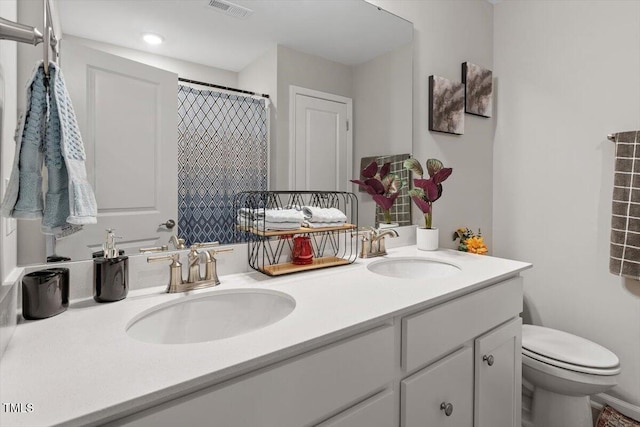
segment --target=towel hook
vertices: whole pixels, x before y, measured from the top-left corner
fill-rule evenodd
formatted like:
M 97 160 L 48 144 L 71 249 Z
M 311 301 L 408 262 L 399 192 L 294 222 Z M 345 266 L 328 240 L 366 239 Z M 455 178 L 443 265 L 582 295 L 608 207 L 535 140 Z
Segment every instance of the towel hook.
M 57 46 L 58 42 L 52 27 L 52 14 L 49 0 L 43 0 L 43 14 L 44 26 L 42 34 L 36 27 L 30 26 L 15 22 L 0 17 L 0 40 L 6 39 L 22 43 L 27 43 L 37 45 L 42 42 L 44 47 L 43 54 L 43 58 L 45 75 L 49 76 L 49 49 L 52 49 L 56 58 L 58 54 Z
M 53 22 L 49 0 L 43 0 L 44 4 L 44 11 L 43 15 L 44 25 L 44 30 L 43 39 L 48 42 L 43 43 L 43 57 L 44 73 L 48 81 L 49 73 L 49 60 L 50 48 L 53 52 L 54 56 L 54 61 L 56 61 L 58 52 L 57 47 L 58 40 L 52 27 L 52 22 Z

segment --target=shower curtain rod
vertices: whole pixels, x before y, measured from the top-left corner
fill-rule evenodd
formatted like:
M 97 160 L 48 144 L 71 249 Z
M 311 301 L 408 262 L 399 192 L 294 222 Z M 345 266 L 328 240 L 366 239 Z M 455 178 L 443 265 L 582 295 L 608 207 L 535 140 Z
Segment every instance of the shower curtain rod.
M 271 97 L 267 94 L 262 94 L 254 92 L 228 87 L 215 84 L 198 81 L 179 77 L 178 80 L 181 82 L 190 83 L 224 90 L 236 92 L 249 95 L 257 96 L 269 99 Z

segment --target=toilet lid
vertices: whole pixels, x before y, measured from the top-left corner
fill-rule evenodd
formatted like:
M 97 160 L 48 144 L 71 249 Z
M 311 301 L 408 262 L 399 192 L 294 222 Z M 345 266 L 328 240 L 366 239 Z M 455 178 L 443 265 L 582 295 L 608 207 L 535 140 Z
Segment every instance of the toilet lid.
M 619 359 L 613 352 L 602 346 L 586 339 L 562 331 L 535 325 L 523 325 L 522 342 L 522 347 L 530 352 L 536 353 L 548 358 L 560 361 L 571 365 L 596 368 L 616 368 L 619 364 Z

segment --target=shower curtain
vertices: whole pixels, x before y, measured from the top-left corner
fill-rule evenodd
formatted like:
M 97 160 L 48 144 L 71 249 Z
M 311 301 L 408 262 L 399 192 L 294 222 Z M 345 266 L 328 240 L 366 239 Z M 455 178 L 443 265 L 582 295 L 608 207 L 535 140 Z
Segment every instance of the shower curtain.
M 209 90 L 200 90 L 179 84 L 178 97 L 178 220 L 179 235 L 188 243 L 218 241 L 222 244 L 234 242 L 236 215 L 233 209 L 234 196 L 241 191 L 254 190 L 267 190 L 268 168 L 268 126 L 267 101 L 263 98 L 259 99 Z

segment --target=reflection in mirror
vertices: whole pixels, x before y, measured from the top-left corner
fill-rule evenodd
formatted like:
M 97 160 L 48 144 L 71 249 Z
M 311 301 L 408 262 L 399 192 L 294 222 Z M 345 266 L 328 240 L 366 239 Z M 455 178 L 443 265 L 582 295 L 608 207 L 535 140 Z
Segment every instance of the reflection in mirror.
M 233 0 L 237 6 L 251 10 L 244 17 L 232 16 L 210 6 L 206 0 L 167 1 L 97 0 L 87 1 L 57 0 L 63 35 L 60 62 L 75 108 L 87 152 L 88 177 L 95 189 L 99 211 L 98 224 L 66 238 L 45 240 L 33 222 L 19 225 L 19 264 L 43 262 L 47 255 L 65 256 L 74 260 L 87 259 L 101 246 L 105 228 L 115 228 L 121 239 L 119 246 L 132 256 L 142 247 L 164 246 L 176 235 L 187 240 L 231 242 L 225 235 L 235 222 L 232 204 L 235 191 L 263 189 L 284 190 L 296 188 L 299 177 L 319 172 L 334 178 L 336 188 L 357 191 L 346 181 L 358 171 L 360 157 L 411 151 L 412 123 L 412 24 L 363 1 L 285 0 Z M 353 102 L 353 114 L 334 126 L 344 129 L 353 142 L 353 153 L 340 152 L 330 143 L 308 145 L 320 137 L 296 140 L 295 111 L 290 111 L 292 86 L 311 93 L 320 92 Z M 194 105 L 211 106 L 210 110 L 189 113 L 190 127 L 188 144 L 180 139 L 178 109 Z M 373 204 L 359 195 L 361 224 L 374 225 Z M 163 36 L 164 44 L 146 46 L 140 36 L 148 31 Z M 314 172 L 310 170 L 319 160 L 314 152 L 329 153 L 331 161 Z M 181 83 L 182 99 L 176 90 L 179 77 L 206 84 Z M 246 145 L 249 139 L 259 140 L 256 145 Z M 210 83 L 230 89 L 211 88 Z M 217 126 L 226 121 L 225 132 Z M 180 153 L 190 161 L 181 163 Z M 238 93 L 234 88 L 257 94 Z M 337 164 L 344 164 L 345 170 L 337 170 Z M 178 224 L 167 228 L 170 219 Z M 227 111 L 221 116 L 212 111 Z
M 390 209 L 388 218 L 385 217 L 385 213 L 379 204 L 375 204 L 375 227 L 388 228 L 403 226 L 407 226 L 412 224 L 411 211 L 411 199 L 408 194 L 408 189 L 410 186 L 411 173 L 403 165 L 405 160 L 410 158 L 411 154 L 401 154 L 397 155 L 390 155 L 366 157 L 362 158 L 360 164 L 360 171 L 362 171 L 375 160 L 380 169 L 384 164 L 389 163 L 389 168 L 388 175 L 395 175 L 394 181 L 398 182 L 399 193 Z M 360 186 L 359 193 L 366 193 L 364 189 Z M 363 180 L 366 178 L 361 174 L 359 180 Z

